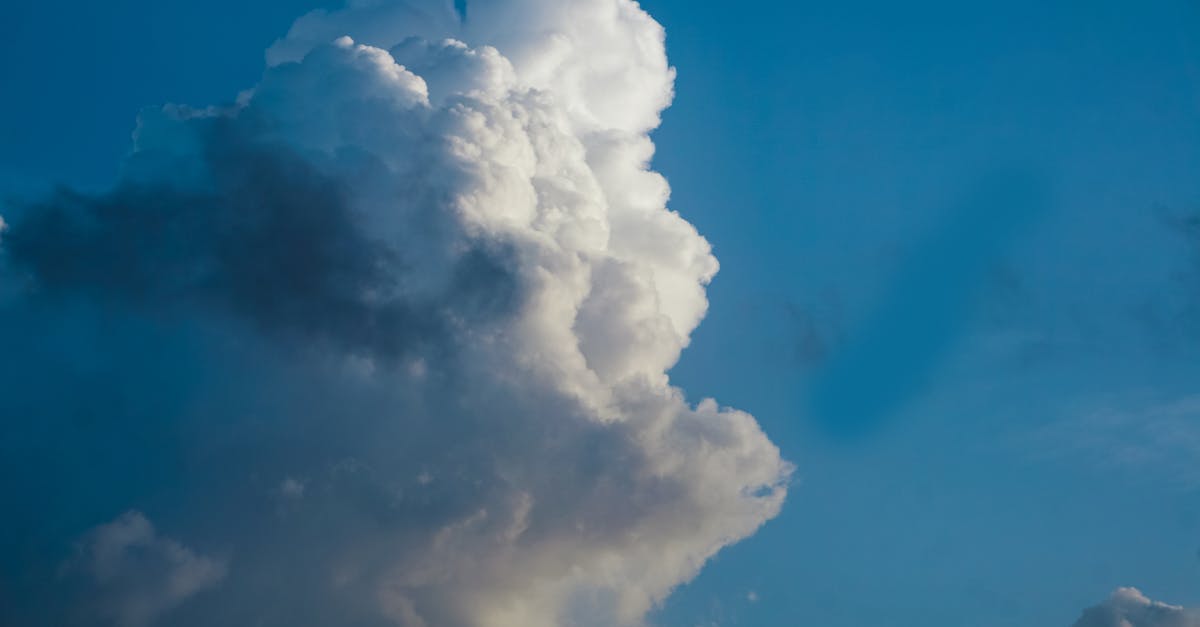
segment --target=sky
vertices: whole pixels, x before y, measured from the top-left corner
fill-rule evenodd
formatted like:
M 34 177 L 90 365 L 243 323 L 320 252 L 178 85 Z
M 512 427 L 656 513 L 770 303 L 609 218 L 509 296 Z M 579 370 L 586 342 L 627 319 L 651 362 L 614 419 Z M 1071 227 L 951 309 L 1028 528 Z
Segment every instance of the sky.
M 50 2 L 9 6 L 0 25 L 0 213 L 8 227 L 0 236 L 0 408 L 9 532 L 0 543 L 0 621 L 7 624 L 188 625 L 237 622 L 474 627 L 647 624 L 667 627 L 801 625 L 1150 627 L 1200 625 L 1200 515 L 1200 7 L 1192 3 L 777 3 L 750 5 L 647 0 L 640 7 L 614 0 L 374 3 L 304 2 Z M 466 45 L 441 46 L 447 31 Z

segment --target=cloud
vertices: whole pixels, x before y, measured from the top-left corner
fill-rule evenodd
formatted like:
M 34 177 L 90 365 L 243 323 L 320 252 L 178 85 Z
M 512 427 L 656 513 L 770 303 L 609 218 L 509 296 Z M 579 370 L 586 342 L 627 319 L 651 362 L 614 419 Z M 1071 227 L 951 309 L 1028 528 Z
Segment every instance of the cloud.
M 448 2 L 352 2 L 343 10 L 305 15 L 271 51 L 263 78 L 232 105 L 198 109 L 170 106 L 143 112 L 120 181 L 107 193 L 64 191 L 7 209 L 0 344 L 21 358 L 1 365 L 0 436 L 4 477 L 41 467 L 36 484 L 0 483 L 19 511 L 12 540 L 52 548 L 65 539 L 40 535 L 37 519 L 96 520 L 134 506 L 179 536 L 229 555 L 221 584 L 164 603 L 154 587 L 132 587 L 145 610 L 135 620 L 184 626 L 221 624 L 485 627 L 633 624 L 722 548 L 751 534 L 781 509 L 791 468 L 750 415 L 707 399 L 692 405 L 666 376 L 706 311 L 705 287 L 718 268 L 707 241 L 666 204 L 670 188 L 648 165 L 654 147 L 647 135 L 672 96 L 661 28 L 635 4 L 621 0 L 472 2 L 465 22 Z M 69 603 L 70 595 L 3 568 L 15 591 L 4 621 L 53 623 L 43 608 Z M 155 534 L 137 514 L 111 523 L 158 553 L 192 557 L 154 562 L 185 568 L 203 560 Z M 121 580 L 144 581 L 136 561 L 121 559 Z
M 201 556 L 173 539 L 158 534 L 152 524 L 140 512 L 130 511 L 88 533 L 78 548 L 78 555 L 68 566 L 68 570 L 85 576 L 89 582 L 87 607 L 101 622 L 122 627 L 138 627 L 150 624 L 161 615 L 201 592 L 218 584 L 225 574 L 226 566 L 223 561 Z
M 1050 423 L 1036 430 L 1024 445 L 1032 444 L 1036 457 L 1080 461 L 1096 468 L 1124 471 L 1131 477 L 1155 476 L 1158 483 L 1190 490 L 1200 484 L 1200 430 L 1197 426 L 1197 419 L 1200 415 L 1200 396 L 1191 395 L 1132 408 L 1115 406 L 1079 413 Z
M 435 293 L 417 293 L 400 282 L 405 253 L 367 233 L 352 204 L 349 182 L 318 170 L 287 147 L 270 141 L 242 117 L 214 116 L 167 110 L 195 146 L 198 153 L 167 158 L 153 149 L 135 153 L 133 166 L 149 169 L 148 180 L 125 180 L 113 191 L 92 197 L 64 189 L 24 210 L 6 244 L 11 262 L 35 278 L 40 289 L 52 292 L 81 292 L 100 299 L 121 299 L 159 308 L 211 307 L 243 317 L 268 333 L 296 334 L 341 344 L 347 349 L 388 356 L 399 354 L 416 342 L 433 342 L 453 316 L 466 320 L 510 308 L 516 288 L 505 267 L 501 247 L 473 241 L 450 262 L 449 275 Z M 173 181 L 154 169 L 177 158 L 202 173 L 203 181 Z
M 1200 625 L 1200 613 L 1193 610 L 1152 600 L 1143 595 L 1138 589 L 1130 587 L 1116 589 L 1107 600 L 1100 604 L 1084 610 L 1081 617 L 1074 623 L 1074 627 L 1194 627 Z

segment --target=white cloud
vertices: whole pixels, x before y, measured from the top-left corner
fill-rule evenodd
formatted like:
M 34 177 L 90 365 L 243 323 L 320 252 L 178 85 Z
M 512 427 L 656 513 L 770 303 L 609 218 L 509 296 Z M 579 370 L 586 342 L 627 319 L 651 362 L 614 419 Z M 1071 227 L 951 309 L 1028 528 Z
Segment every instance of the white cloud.
M 1136 588 L 1124 587 L 1116 589 L 1107 600 L 1100 604 L 1084 610 L 1082 616 L 1074 623 L 1075 627 L 1200 627 L 1200 613 L 1178 606 L 1171 605 L 1149 599 Z
M 193 530 L 229 543 L 235 557 L 223 586 L 170 619 L 173 625 L 249 624 L 534 627 L 632 625 L 720 549 L 753 533 L 781 509 L 791 468 L 750 415 L 706 400 L 692 406 L 666 375 L 707 310 L 705 287 L 718 268 L 707 241 L 666 204 L 670 188 L 648 165 L 654 147 L 647 134 L 670 99 L 673 74 L 665 58 L 662 27 L 627 0 L 512 1 L 471 4 L 463 24 L 446 2 L 352 2 L 345 10 L 307 15 L 269 53 L 272 63 L 259 84 L 227 109 L 169 107 L 142 115 L 122 184 L 107 195 L 54 197 L 14 224 L 10 255 L 42 288 L 169 311 L 227 333 L 229 319 L 270 340 L 206 344 L 216 378 L 257 383 L 201 395 L 181 417 L 199 449 L 219 452 L 219 462 L 174 505 Z M 279 493 L 298 495 L 283 510 L 260 503 Z

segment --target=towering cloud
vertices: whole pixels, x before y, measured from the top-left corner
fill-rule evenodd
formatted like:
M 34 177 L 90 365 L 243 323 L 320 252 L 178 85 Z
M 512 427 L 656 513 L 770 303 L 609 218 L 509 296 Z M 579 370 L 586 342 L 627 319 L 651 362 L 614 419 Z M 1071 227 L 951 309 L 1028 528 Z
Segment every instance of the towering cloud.
M 13 528 L 34 537 L 36 506 L 97 512 L 89 528 L 137 507 L 83 539 L 93 558 L 127 584 L 105 612 L 81 612 L 110 579 L 21 574 L 29 562 L 3 561 L 4 622 L 73 620 L 85 624 L 400 625 L 406 627 L 536 627 L 632 624 L 721 548 L 754 532 L 781 508 L 790 468 L 750 415 L 705 400 L 692 406 L 666 377 L 706 310 L 705 287 L 718 268 L 705 239 L 667 206 L 667 182 L 647 167 L 654 148 L 648 136 L 673 94 L 661 27 L 630 0 L 505 0 L 470 2 L 353 0 L 342 10 L 304 15 L 270 51 L 262 81 L 228 106 L 199 109 L 171 106 L 143 113 L 119 184 L 99 196 L 67 190 L 8 210 L 0 341 L 27 363 L 3 369 L 11 385 L 0 396 L 4 436 L 25 442 L 2 469 L 58 463 L 42 488 L 6 481 L 4 491 L 30 508 Z M 49 391 L 40 382 L 54 378 L 72 394 Z M 135 571 L 146 564 L 169 579 Z

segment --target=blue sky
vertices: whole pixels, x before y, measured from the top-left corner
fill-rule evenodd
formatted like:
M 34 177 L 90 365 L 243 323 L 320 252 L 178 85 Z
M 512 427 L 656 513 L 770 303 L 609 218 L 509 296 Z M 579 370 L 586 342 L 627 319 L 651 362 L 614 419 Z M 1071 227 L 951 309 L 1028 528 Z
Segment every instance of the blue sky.
M 1200 6 L 1184 1 L 1130 3 L 777 3 L 752 5 L 649 0 L 642 6 L 666 28 L 669 60 L 678 70 L 674 103 L 655 132 L 655 166 L 672 184 L 671 204 L 711 242 L 722 268 L 709 289 L 710 311 L 670 376 L 694 400 L 709 396 L 753 414 L 797 470 L 783 512 L 752 537 L 727 549 L 651 616 L 656 625 L 687 627 L 706 625 L 938 626 L 1067 625 L 1118 586 L 1136 586 L 1152 598 L 1187 606 L 1200 604 L 1200 230 Z M 98 191 L 114 181 L 139 109 L 170 101 L 197 106 L 223 101 L 259 81 L 265 50 L 297 16 L 321 4 L 300 0 L 244 4 L 221 0 L 183 6 L 136 0 L 100 4 L 54 0 L 10 6 L 0 28 L 0 191 L 27 196 L 58 182 Z
M 1197 382 L 1196 243 L 1167 227 L 1165 216 L 1195 212 L 1200 186 L 1199 12 L 1187 3 L 1052 5 L 1042 3 L 773 5 L 733 17 L 727 7 L 648 5 L 668 27 L 669 52 L 680 71 L 677 100 L 659 134 L 659 165 L 674 184 L 674 200 L 712 240 L 724 266 L 711 291 L 712 311 L 675 374 L 685 388 L 703 389 L 757 414 L 799 466 L 799 486 L 781 518 L 707 570 L 665 613 L 683 624 L 721 613 L 747 625 L 807 620 L 824 625 L 958 625 L 1069 624 L 1089 597 L 1124 584 L 1188 605 L 1197 602 L 1197 524 L 1192 452 L 1153 450 L 1139 463 L 1114 462 L 1126 434 L 1097 435 L 1088 416 L 1109 411 L 1139 422 L 1153 406 L 1194 397 Z M 1037 210 L 1018 218 L 989 216 L 988 196 L 971 196 L 979 181 L 1016 170 Z M 839 415 L 821 417 L 813 397 L 841 396 L 829 410 L 862 406 L 881 386 L 889 393 L 878 421 L 838 438 Z M 757 604 L 726 591 L 739 587 L 757 591 Z M 1194 410 L 1179 421 L 1187 430 L 1200 427 Z

